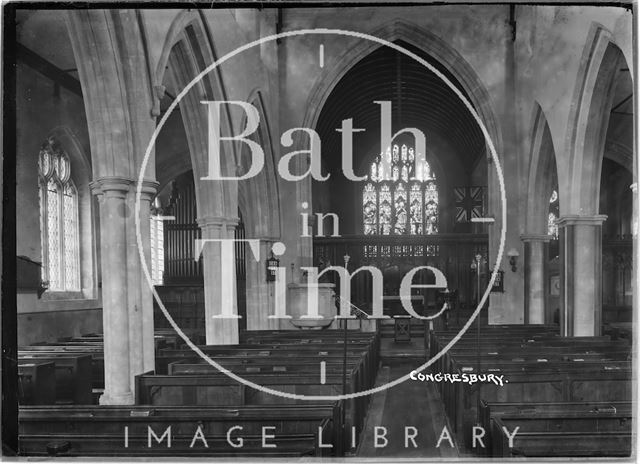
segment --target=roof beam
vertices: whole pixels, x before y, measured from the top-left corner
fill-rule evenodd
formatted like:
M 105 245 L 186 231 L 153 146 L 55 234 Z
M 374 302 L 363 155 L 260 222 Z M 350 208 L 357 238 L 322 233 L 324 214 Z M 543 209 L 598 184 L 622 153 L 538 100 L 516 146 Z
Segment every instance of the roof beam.
M 75 78 L 66 72 L 27 47 L 17 42 L 16 47 L 16 57 L 25 64 L 61 86 L 81 97 L 83 96 L 80 82 Z

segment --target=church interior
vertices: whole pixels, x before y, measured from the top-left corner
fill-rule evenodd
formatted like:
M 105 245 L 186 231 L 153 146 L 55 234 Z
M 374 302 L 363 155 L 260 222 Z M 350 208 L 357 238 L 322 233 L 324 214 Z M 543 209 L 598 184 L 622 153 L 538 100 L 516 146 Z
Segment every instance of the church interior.
M 634 12 L 629 5 L 439 4 L 361 6 L 328 3 L 299 7 L 263 3 L 255 7 L 190 9 L 4 8 L 5 31 L 14 44 L 5 50 L 5 110 L 6 144 L 4 187 L 16 201 L 3 209 L 4 286 L 15 255 L 15 292 L 3 292 L 3 452 L 27 456 L 83 457 L 336 458 L 471 458 L 628 457 L 633 455 L 637 292 L 638 162 L 634 132 Z

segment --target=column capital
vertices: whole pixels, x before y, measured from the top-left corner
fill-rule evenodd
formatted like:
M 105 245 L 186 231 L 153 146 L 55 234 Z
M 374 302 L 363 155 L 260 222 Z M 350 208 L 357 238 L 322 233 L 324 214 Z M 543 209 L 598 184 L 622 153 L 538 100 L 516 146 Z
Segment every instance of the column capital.
M 201 228 L 227 228 L 231 227 L 235 228 L 239 222 L 239 218 L 233 218 L 218 216 L 202 216 L 204 217 L 197 218 L 196 221 Z
M 201 229 L 212 228 L 222 228 L 225 223 L 225 218 L 217 216 L 206 216 L 195 219 Z
M 133 181 L 127 178 L 114 176 L 107 177 L 101 177 L 96 179 L 89 184 L 91 190 L 94 195 L 109 195 L 124 198 L 129 190 Z
M 565 227 L 573 225 L 600 226 L 607 219 L 607 215 L 566 215 L 559 218 L 557 222 L 558 227 Z
M 226 218 L 226 225 L 228 229 L 231 228 L 235 229 L 238 225 L 240 223 L 240 219 L 237 217 L 234 217 L 230 218 Z
M 638 189 L 638 185 L 637 182 L 635 182 L 630 185 L 630 189 L 631 189 L 633 193 L 637 193 Z
M 141 187 L 141 199 L 145 200 L 149 200 L 156 195 L 159 184 L 160 183 L 156 181 L 144 180 L 143 179 Z M 137 183 L 136 181 L 134 189 L 137 189 Z
M 91 190 L 94 195 L 100 195 L 106 192 L 117 191 L 125 194 L 133 189 L 134 191 L 137 187 L 137 181 L 129 178 L 116 176 L 105 176 L 94 179 L 89 185 Z M 157 181 L 147 180 L 142 180 L 141 191 L 142 197 L 155 195 L 159 184 Z
M 521 234 L 520 239 L 524 242 L 543 242 L 547 243 L 548 242 L 553 238 L 551 235 L 543 234 Z

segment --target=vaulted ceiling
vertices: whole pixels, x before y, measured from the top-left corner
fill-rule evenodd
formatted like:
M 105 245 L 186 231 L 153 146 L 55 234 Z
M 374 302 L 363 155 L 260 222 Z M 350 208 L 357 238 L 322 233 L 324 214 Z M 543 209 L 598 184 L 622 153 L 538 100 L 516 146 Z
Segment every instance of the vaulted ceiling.
M 353 118 L 354 128 L 365 128 L 365 135 L 354 135 L 354 151 L 356 157 L 369 157 L 377 153 L 364 153 L 380 136 L 380 106 L 373 101 L 392 101 L 393 132 L 406 127 L 416 127 L 424 132 L 429 147 L 430 138 L 436 136 L 448 143 L 457 156 L 459 164 L 470 172 L 478 159 L 484 152 L 485 143 L 480 129 L 470 113 L 451 88 L 429 69 L 412 58 L 391 48 L 382 46 L 356 64 L 342 77 L 323 106 L 316 129 L 321 139 L 324 164 L 330 172 L 338 172 L 341 165 L 341 135 L 335 129 L 340 127 L 343 119 Z M 455 78 L 439 63 L 418 49 L 404 42 L 395 42 L 424 59 L 445 75 L 459 90 L 463 89 Z M 442 164 L 449 164 L 444 160 L 440 160 Z M 379 154 L 379 141 L 376 146 Z M 353 165 L 358 166 L 358 160 Z

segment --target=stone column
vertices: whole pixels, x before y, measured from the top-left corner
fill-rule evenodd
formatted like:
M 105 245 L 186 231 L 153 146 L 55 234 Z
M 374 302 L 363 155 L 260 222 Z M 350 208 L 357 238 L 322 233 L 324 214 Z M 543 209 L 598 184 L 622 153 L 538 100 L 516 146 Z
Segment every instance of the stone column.
M 524 319 L 525 324 L 544 324 L 546 312 L 548 288 L 548 246 L 551 236 L 539 234 L 523 234 L 520 239 L 524 242 L 524 287 L 525 293 L 524 306 L 525 310 Z
M 560 314 L 561 332 L 562 336 L 592 336 L 601 334 L 602 304 L 602 223 L 606 220 L 606 216 L 602 215 L 586 216 L 571 215 L 562 217 L 558 220 L 560 253 L 561 309 Z
M 239 315 L 238 308 L 237 281 L 236 260 L 236 246 L 234 243 L 233 252 L 229 258 L 222 257 L 223 261 L 223 268 L 227 278 L 227 282 L 230 284 L 232 291 L 231 295 L 233 308 L 233 314 Z M 226 219 L 225 224 L 226 234 L 225 238 L 231 240 L 235 238 L 235 231 L 240 219 L 238 217 L 233 219 Z M 235 344 L 239 343 L 239 325 L 237 320 L 230 320 L 235 324 L 235 341 L 230 343 Z M 246 252 L 251 253 L 250 247 L 246 244 Z M 232 335 L 230 339 L 234 339 Z
M 271 249 L 273 244 L 276 240 L 268 238 L 260 240 L 260 262 L 256 262 L 248 246 L 247 257 L 247 330 L 278 330 L 280 327 L 280 322 L 276 319 L 268 319 L 269 315 L 275 314 L 275 299 L 274 301 L 275 283 L 266 281 L 266 264 L 267 260 L 271 255 Z
M 205 307 L 205 333 L 207 345 L 218 344 L 238 344 L 239 340 L 238 325 L 238 320 L 231 318 L 222 318 L 223 279 L 226 286 L 226 295 L 230 295 L 235 301 L 235 261 L 233 257 L 223 259 L 220 244 L 216 243 L 206 243 L 202 250 L 204 287 Z M 228 239 L 228 233 L 229 229 L 226 218 L 218 217 L 206 217 L 196 219 L 202 231 L 202 239 Z M 236 316 L 238 311 L 234 300 L 233 306 Z M 235 229 L 235 223 L 231 226 Z M 233 228 L 231 232 L 233 239 Z
M 127 251 L 126 218 L 128 214 L 126 200 L 130 184 L 130 180 L 117 178 L 102 178 L 91 184 L 93 191 L 98 195 L 100 208 L 100 232 L 102 277 L 105 389 L 99 404 L 108 405 L 125 405 L 134 403 L 130 374 L 129 341 L 129 322 L 127 284 Z

